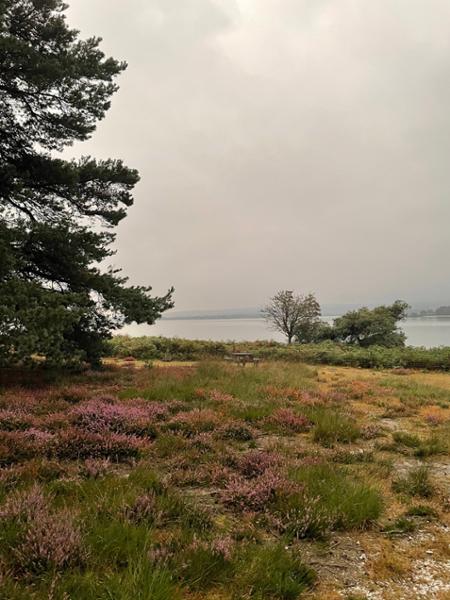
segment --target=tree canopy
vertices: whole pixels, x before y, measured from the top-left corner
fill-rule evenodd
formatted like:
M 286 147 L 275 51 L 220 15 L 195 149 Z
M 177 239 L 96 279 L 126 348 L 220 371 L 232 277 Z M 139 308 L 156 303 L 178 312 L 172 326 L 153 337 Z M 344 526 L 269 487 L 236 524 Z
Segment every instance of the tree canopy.
M 336 319 L 332 328 L 330 328 L 330 336 L 335 340 L 365 347 L 373 345 L 377 345 L 389 347 L 403 346 L 405 342 L 405 335 L 402 331 L 398 329 L 398 322 L 406 317 L 407 312 L 409 305 L 402 301 L 398 300 L 391 305 L 385 306 L 384 305 L 371 309 L 364 307 L 355 311 L 351 311 Z
M 318 325 L 321 312 L 319 304 L 313 294 L 301 295 L 297 295 L 292 291 L 288 290 L 284 290 L 279 292 L 271 298 L 268 305 L 264 308 L 262 312 L 266 319 L 272 326 L 276 330 L 284 334 L 289 344 L 291 343 L 294 337 L 301 342 L 309 342 L 313 340 L 315 330 Z
M 125 217 L 127 208 L 133 204 L 132 191 L 139 178 L 137 171 L 126 167 L 121 160 L 99 160 L 89 157 L 71 161 L 63 160 L 57 153 L 74 142 L 88 139 L 110 106 L 110 98 L 117 89 L 116 78 L 126 67 L 125 63 L 106 57 L 99 48 L 100 38 L 80 40 L 78 32 L 68 27 L 64 14 L 66 7 L 61 0 L 0 0 L 0 296 L 0 364 L 22 362 L 37 354 L 45 356 L 50 363 L 79 360 L 98 361 L 102 351 L 102 342 L 114 330 L 131 321 L 152 323 L 173 305 L 171 289 L 163 297 L 151 297 L 150 287 L 130 286 L 118 270 L 100 268 L 100 264 L 112 254 L 111 245 L 115 237 L 112 229 Z

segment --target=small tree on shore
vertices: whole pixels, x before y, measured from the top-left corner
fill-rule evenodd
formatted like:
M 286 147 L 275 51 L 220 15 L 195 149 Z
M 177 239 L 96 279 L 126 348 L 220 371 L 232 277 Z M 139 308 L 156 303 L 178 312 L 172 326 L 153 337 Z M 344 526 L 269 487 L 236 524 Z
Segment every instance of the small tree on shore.
M 288 290 L 284 290 L 279 292 L 271 298 L 268 305 L 261 311 L 265 318 L 275 330 L 280 332 L 286 336 L 289 345 L 296 336 L 301 341 L 308 341 L 312 332 L 319 319 L 321 313 L 319 304 L 313 294 L 303 295 L 295 295 L 293 291 Z
M 370 309 L 366 307 L 353 311 L 347 313 L 341 317 L 335 319 L 332 331 L 334 338 L 338 341 L 363 347 L 368 347 L 372 345 L 376 345 L 389 347 L 404 346 L 406 337 L 403 331 L 398 328 L 398 322 L 406 318 L 407 312 L 409 305 L 401 300 L 397 300 L 392 305 L 386 306 L 383 305 Z

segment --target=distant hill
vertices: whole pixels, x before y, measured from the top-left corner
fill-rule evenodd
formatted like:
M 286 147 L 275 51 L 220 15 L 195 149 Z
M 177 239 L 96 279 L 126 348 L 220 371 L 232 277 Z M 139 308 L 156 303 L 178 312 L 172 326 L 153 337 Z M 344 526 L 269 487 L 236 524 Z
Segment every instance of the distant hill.
M 236 319 L 240 318 L 242 319 L 257 318 L 261 317 L 260 309 L 252 307 L 254 308 L 245 308 L 205 310 L 173 311 L 169 311 L 162 316 L 163 320 L 189 320 L 212 319 Z
M 412 310 L 409 314 L 409 316 L 413 317 L 436 316 L 450 316 L 450 306 L 440 306 L 434 310 L 429 308 L 424 310 L 417 311 L 419 310 Z
M 261 318 L 261 308 L 255 307 L 249 307 L 245 308 L 234 308 L 209 310 L 168 311 L 162 318 L 165 320 L 189 320 L 212 319 L 244 319 Z M 348 311 L 359 307 L 359 304 L 327 304 L 322 306 L 322 312 L 323 316 L 338 316 L 343 314 Z
M 257 307 L 242 307 L 240 308 L 208 309 L 190 310 L 172 310 L 164 313 L 162 320 L 192 320 L 215 319 L 248 319 L 261 318 L 261 308 Z M 340 316 L 351 310 L 355 310 L 365 304 L 360 303 L 355 303 L 351 304 L 326 304 L 322 305 L 322 315 L 325 317 Z M 429 308 L 428 304 L 419 302 L 414 304 L 408 316 L 440 315 L 449 313 L 450 307 Z M 366 305 L 372 309 L 376 304 L 371 303 Z

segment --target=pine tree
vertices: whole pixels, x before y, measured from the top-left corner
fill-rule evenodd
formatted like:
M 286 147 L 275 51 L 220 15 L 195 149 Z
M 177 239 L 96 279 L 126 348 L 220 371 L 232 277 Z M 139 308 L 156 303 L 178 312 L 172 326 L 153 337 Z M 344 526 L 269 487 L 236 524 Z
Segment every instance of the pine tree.
M 0 0 L 0 364 L 24 363 L 36 355 L 45 356 L 48 362 L 59 364 L 84 360 L 98 364 L 104 343 L 113 330 L 133 321 L 151 323 L 172 305 L 172 290 L 162 297 L 151 297 L 149 287 L 128 286 L 118 270 L 103 271 L 98 265 L 112 254 L 113 228 L 125 217 L 127 208 L 133 204 L 132 191 L 139 178 L 137 171 L 128 168 L 119 160 L 96 160 L 90 157 L 69 161 L 61 159 L 57 153 L 74 142 L 88 139 L 110 106 L 110 98 L 117 89 L 115 78 L 126 68 L 126 64 L 106 57 L 99 48 L 100 38 L 80 40 L 78 32 L 68 27 L 64 13 L 66 7 L 61 0 Z

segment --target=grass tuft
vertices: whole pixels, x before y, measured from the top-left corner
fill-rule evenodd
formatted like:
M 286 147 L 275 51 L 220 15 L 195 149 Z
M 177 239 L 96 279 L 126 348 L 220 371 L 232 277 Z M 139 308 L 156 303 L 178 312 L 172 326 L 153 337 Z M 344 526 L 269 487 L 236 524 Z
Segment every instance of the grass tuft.
M 408 495 L 426 498 L 433 496 L 434 492 L 434 488 L 430 480 L 429 471 L 428 467 L 425 466 L 421 466 L 412 470 L 405 476 L 394 480 L 392 487 L 395 492 L 408 494 Z
M 326 447 L 333 447 L 337 442 L 346 443 L 350 443 L 356 441 L 361 435 L 360 429 L 353 419 L 330 410 L 316 411 L 312 419 L 315 424 L 313 431 L 313 440 L 321 444 Z

